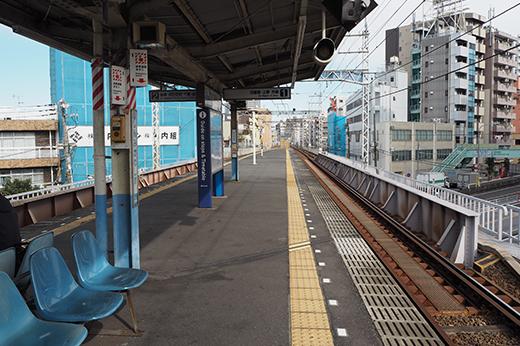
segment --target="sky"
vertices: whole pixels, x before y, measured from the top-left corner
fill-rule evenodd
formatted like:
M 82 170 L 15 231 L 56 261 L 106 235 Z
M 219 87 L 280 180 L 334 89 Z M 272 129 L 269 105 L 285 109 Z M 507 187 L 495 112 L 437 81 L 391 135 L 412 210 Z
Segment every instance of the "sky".
M 4 50 L 0 56 L 0 60 L 2 83 L 0 83 L 0 107 L 8 107 L 41 105 L 50 103 L 49 51 L 48 47 L 12 32 L 11 28 L 4 26 L 0 24 L 0 42 Z M 386 30 L 401 25 L 409 25 L 412 20 L 411 14 L 415 8 L 416 20 L 421 20 L 424 14 L 428 14 L 428 1 L 422 6 L 423 0 L 377 0 L 378 6 L 367 18 L 370 35 L 369 48 L 371 52 L 369 57 L 370 71 L 379 71 L 383 69 L 385 48 L 384 41 Z M 297 82 L 292 92 L 291 100 L 262 101 L 262 107 L 280 111 L 303 110 L 325 110 L 330 106 L 329 97 L 340 95 L 345 96 L 359 88 L 355 84 L 339 82 L 311 82 Z M 337 49 L 333 60 L 325 69 L 332 70 L 355 69 L 361 61 L 360 54 L 344 54 L 349 51 L 357 51 L 361 49 L 361 37 L 351 37 L 344 39 Z M 463 3 L 463 7 L 469 11 L 475 12 L 486 17 L 492 4 L 495 8 L 495 16 L 519 3 L 515 0 L 505 0 L 493 2 L 489 0 L 468 0 Z M 493 21 L 493 25 L 503 31 L 516 36 L 520 34 L 520 27 L 516 21 L 520 18 L 520 5 Z M 359 24 L 350 34 L 357 34 L 364 28 L 364 24 Z

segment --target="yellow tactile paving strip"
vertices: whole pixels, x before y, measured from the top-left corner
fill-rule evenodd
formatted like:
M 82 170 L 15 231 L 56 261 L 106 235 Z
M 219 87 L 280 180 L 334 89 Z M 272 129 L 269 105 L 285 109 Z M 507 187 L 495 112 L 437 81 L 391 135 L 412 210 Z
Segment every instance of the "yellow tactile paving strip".
M 333 339 L 316 268 L 314 257 L 310 243 L 306 222 L 288 150 L 286 150 L 287 173 L 288 216 L 289 224 L 289 258 L 290 294 L 291 340 L 293 346 L 306 345 L 333 345 Z

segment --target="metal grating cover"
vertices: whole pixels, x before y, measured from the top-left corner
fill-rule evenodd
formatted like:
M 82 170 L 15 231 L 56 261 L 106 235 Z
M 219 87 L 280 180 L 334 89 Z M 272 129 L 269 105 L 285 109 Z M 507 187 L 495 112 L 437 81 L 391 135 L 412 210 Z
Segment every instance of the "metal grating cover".
M 337 248 L 349 273 L 352 278 L 377 329 L 384 345 L 392 346 L 397 345 L 412 346 L 445 345 L 438 336 L 379 259 L 328 194 L 309 171 L 302 170 L 301 173 L 325 221 Z

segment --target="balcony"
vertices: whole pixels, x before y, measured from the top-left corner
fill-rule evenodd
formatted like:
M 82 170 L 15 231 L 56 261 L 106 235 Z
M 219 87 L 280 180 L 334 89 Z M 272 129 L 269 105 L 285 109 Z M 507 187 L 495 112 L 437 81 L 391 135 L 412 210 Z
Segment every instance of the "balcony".
M 481 69 L 485 69 L 485 60 L 484 60 L 477 62 L 475 65 L 475 67 Z
M 497 133 L 514 133 L 516 130 L 517 129 L 513 126 L 494 125 L 493 127 L 492 125 L 492 132 Z
M 516 80 L 516 76 L 512 73 L 508 72 L 504 70 L 496 69 L 494 72 L 494 77 L 503 78 L 514 80 Z
M 516 61 L 510 58 L 507 58 L 499 56 L 496 56 L 492 58 L 494 63 L 505 65 L 513 67 L 516 66 Z
M 416 59 L 414 60 L 413 60 L 412 64 L 412 68 L 421 68 L 421 61 L 420 59 Z
M 486 48 L 485 44 L 479 43 L 476 44 L 476 48 L 475 50 L 480 53 L 484 54 L 486 50 Z
M 494 48 L 497 50 L 501 51 L 505 51 L 511 48 L 512 46 L 511 44 L 503 43 L 500 42 L 496 43 Z
M 468 79 L 458 78 L 454 76 L 453 76 L 450 81 L 450 87 L 456 89 L 468 89 Z
M 485 76 L 476 74 L 475 77 L 475 83 L 478 84 L 483 84 L 481 85 L 485 84 Z
M 493 99 L 493 103 L 497 105 L 508 106 L 512 106 L 512 107 L 516 106 L 516 100 L 515 100 L 512 98 L 506 98 L 498 97 L 494 97 Z
M 467 105 L 468 103 L 468 96 L 466 95 L 461 95 L 453 94 L 450 99 L 450 103 L 456 104 L 459 105 Z
M 39 159 L 58 158 L 59 152 L 55 147 L 10 147 L 8 148 L 0 148 L 0 160 L 9 160 L 32 159 Z
M 466 111 L 451 111 L 450 114 L 450 120 L 453 121 L 467 121 L 468 117 L 468 112 Z
M 485 95 L 484 91 L 480 90 L 475 90 L 474 94 L 474 98 L 478 100 L 484 100 L 485 96 Z
M 498 137 L 499 138 L 494 139 L 494 143 L 499 145 L 500 146 L 514 146 L 515 144 L 515 140 L 511 138 L 507 139 L 502 139 Z
M 495 110 L 491 112 L 493 119 L 516 119 L 516 116 L 514 112 L 508 112 Z
M 415 83 L 420 83 L 421 81 L 421 76 L 420 74 L 416 74 L 412 76 L 412 84 Z
M 421 105 L 419 104 L 415 105 L 411 105 L 410 108 L 410 112 L 413 113 L 420 113 L 421 107 Z
M 517 92 L 517 88 L 512 85 L 508 85 L 501 83 L 495 83 L 495 90 L 501 91 L 504 92 L 516 93 Z
M 478 116 L 484 116 L 485 111 L 484 107 L 475 106 L 474 109 L 474 114 Z
M 421 94 L 420 90 L 415 90 L 410 92 L 410 98 L 413 99 L 419 99 L 421 95 Z

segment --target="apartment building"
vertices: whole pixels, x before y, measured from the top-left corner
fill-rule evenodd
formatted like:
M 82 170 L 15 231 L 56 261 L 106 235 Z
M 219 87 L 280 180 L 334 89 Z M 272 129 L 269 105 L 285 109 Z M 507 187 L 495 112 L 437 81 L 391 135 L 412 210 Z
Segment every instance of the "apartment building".
M 493 28 L 488 31 L 486 39 L 486 67 L 485 71 L 486 81 L 484 89 L 486 102 L 484 104 L 485 110 L 485 114 L 482 119 L 480 127 L 484 129 L 482 136 L 487 143 L 495 143 L 501 146 L 506 146 L 516 145 L 512 135 L 515 131 L 515 127 L 512 122 L 516 117 L 514 110 L 517 102 L 514 98 L 517 91 L 514 83 L 517 81 L 518 66 L 518 50 L 516 47 L 519 41 L 518 37 L 503 32 Z
M 40 106 L 11 108 L 12 107 L 0 108 L 0 188 L 8 178 L 24 180 L 31 179 L 32 184 L 40 186 L 53 184 L 58 182 L 60 160 L 59 155 L 58 131 L 59 131 L 58 123 L 57 104 Z

